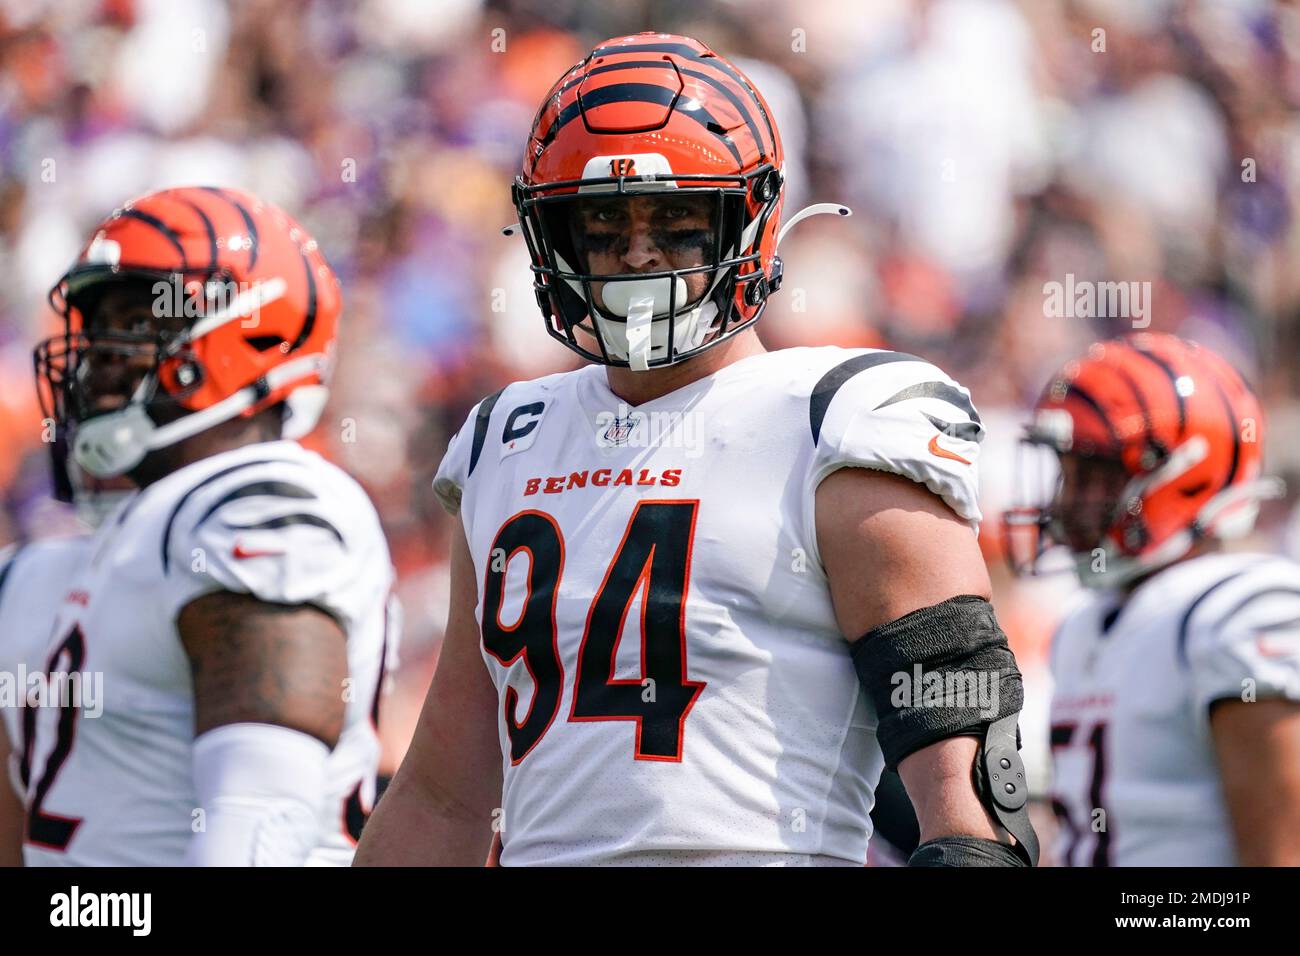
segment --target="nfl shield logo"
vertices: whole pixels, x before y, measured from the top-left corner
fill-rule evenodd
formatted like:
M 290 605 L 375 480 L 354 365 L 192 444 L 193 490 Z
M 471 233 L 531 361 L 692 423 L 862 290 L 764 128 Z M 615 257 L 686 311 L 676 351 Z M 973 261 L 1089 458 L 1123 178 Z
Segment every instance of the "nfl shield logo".
M 627 443 L 637 423 L 632 417 L 620 418 L 616 416 L 602 435 L 602 442 L 609 445 L 621 445 Z

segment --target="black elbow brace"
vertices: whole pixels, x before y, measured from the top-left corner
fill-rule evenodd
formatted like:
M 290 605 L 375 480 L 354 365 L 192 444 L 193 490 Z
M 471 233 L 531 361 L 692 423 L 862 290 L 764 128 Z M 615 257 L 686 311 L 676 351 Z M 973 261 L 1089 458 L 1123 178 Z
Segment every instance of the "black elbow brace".
M 1029 863 L 1017 853 L 1014 847 L 989 839 L 961 836 L 948 836 L 934 839 L 920 845 L 911 855 L 907 863 L 908 867 L 1026 867 Z
M 1018 714 L 1023 702 L 1021 675 L 988 601 L 966 594 L 919 610 L 872 630 L 851 646 L 852 659 L 860 680 L 877 712 L 878 738 L 889 769 L 894 769 L 910 754 L 942 739 L 966 734 L 983 736 L 985 727 L 1002 717 Z
M 916 611 L 868 632 L 852 646 L 851 657 L 861 682 L 875 708 L 878 721 L 877 736 L 889 769 L 895 769 L 910 753 L 952 736 L 971 735 L 982 741 L 973 772 L 973 784 L 982 801 L 1019 843 L 1023 853 L 1036 864 L 1038 845 L 1026 812 L 1027 789 L 1016 721 L 1023 702 L 1023 687 L 1020 672 L 988 600 L 965 594 Z

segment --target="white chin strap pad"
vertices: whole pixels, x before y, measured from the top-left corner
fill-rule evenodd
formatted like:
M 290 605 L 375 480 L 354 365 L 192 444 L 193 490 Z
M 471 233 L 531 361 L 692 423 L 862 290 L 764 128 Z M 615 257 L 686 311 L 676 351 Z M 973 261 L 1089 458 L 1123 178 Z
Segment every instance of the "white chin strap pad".
M 288 413 L 283 426 L 282 435 L 285 439 L 296 441 L 304 437 L 314 429 L 320 420 L 329 396 L 328 387 L 321 385 L 301 386 L 291 392 L 285 401 Z
M 96 477 L 107 478 L 125 474 L 138 465 L 150 451 L 169 446 L 238 416 L 257 404 L 257 389 L 247 387 L 208 407 L 161 426 L 155 424 L 145 411 L 144 399 L 150 383 L 145 379 L 130 402 L 118 410 L 93 417 L 77 425 L 72 451 L 77 464 Z M 321 385 L 304 385 L 294 389 L 286 400 L 290 413 L 282 434 L 289 439 L 300 438 L 312 429 L 318 421 L 328 395 L 328 387 Z M 308 354 L 269 370 L 264 378 L 271 391 L 311 374 L 326 375 L 329 360 L 325 354 Z
M 73 449 L 73 454 L 78 465 L 94 476 L 105 478 L 121 475 L 138 465 L 149 449 L 149 443 L 156 426 L 146 413 L 143 406 L 132 401 L 120 410 L 94 417 L 77 425 Z
M 669 310 L 674 303 L 680 305 L 672 325 L 675 339 L 674 346 L 679 350 L 696 347 L 701 344 L 717 313 L 716 304 L 706 301 L 688 310 L 681 310 L 680 304 L 687 301 L 688 291 L 685 279 L 664 277 L 634 281 L 608 282 L 602 287 L 601 296 L 606 312 L 625 317 L 623 322 L 611 320 L 597 313 L 594 320 L 610 358 L 627 361 L 633 370 L 647 370 L 652 360 L 662 360 L 669 355 Z
M 686 304 L 688 295 L 687 285 L 683 278 L 677 276 L 675 281 L 670 277 L 634 281 L 607 282 L 602 289 L 601 296 L 607 311 L 616 315 L 628 316 L 641 304 L 648 303 L 654 316 L 666 316 L 672 304 L 674 290 L 676 295 L 676 305 L 680 308 Z

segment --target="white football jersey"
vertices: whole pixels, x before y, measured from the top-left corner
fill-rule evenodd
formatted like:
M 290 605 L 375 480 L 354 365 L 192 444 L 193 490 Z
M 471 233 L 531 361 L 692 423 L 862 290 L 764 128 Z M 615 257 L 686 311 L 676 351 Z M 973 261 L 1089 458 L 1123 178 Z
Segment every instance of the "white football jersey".
M 0 710 L 12 752 L 8 775 L 16 787 L 20 785 L 19 769 L 23 707 L 29 691 L 37 689 L 46 662 L 45 651 L 52 636 L 58 609 L 66 593 L 67 586 L 89 555 L 91 535 L 72 535 L 37 540 L 0 551 L 0 681 Z
M 81 706 L 44 707 L 26 713 L 23 771 L 28 803 L 27 865 L 179 865 L 202 818 L 193 786 L 194 701 L 190 663 L 175 626 L 179 612 L 198 596 L 217 591 L 244 592 L 269 603 L 318 606 L 337 619 L 346 632 L 349 680 L 344 731 L 328 759 L 328 792 L 320 797 L 320 838 L 308 864 L 348 864 L 366 810 L 373 804 L 379 747 L 375 723 L 385 655 L 397 638 L 390 630 L 391 561 L 376 513 L 364 491 L 340 469 L 291 441 L 277 441 L 248 446 L 192 463 L 127 498 L 101 525 L 79 573 L 61 581 L 54 634 L 45 652 L 47 671 L 82 675 Z
M 844 637 L 839 633 L 814 534 L 814 493 L 822 478 L 846 465 L 886 470 L 923 483 L 974 526 L 978 521 L 975 463 L 981 429 L 968 393 L 932 364 L 899 352 L 829 348 L 790 349 L 749 357 L 650 402 L 629 409 L 608 389 L 605 370 L 597 365 L 511 385 L 480 403 L 454 438 L 434 484 L 447 509 L 461 514 L 477 573 L 483 657 L 500 695 L 499 736 L 503 753 L 502 864 L 864 864 L 873 787 L 883 766 L 873 710 L 862 691 Z
M 1059 824 L 1055 858 L 1068 866 L 1231 866 L 1237 863 L 1230 818 L 1222 795 L 1208 716 L 1214 701 L 1274 697 L 1300 700 L 1300 566 L 1281 557 L 1258 554 L 1215 554 L 1175 564 L 1140 584 L 1123 605 L 1115 594 L 1090 594 L 1063 620 L 1052 645 L 1051 664 L 1055 688 L 1051 706 L 1052 800 Z

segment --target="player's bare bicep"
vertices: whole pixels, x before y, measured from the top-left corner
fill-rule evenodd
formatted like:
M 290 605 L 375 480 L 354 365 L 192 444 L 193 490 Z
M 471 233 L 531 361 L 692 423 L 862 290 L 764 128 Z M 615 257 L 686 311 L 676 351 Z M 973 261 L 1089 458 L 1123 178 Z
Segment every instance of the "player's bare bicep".
M 451 600 L 447 625 L 437 667 L 412 748 L 418 766 L 433 767 L 448 762 L 461 766 L 476 767 L 490 775 L 500 767 L 500 749 L 496 726 L 497 693 L 482 657 L 480 632 L 475 614 L 478 590 L 476 570 L 463 534 L 454 534 L 451 567 Z
M 334 747 L 342 730 L 345 710 L 344 691 L 348 670 L 345 633 L 339 623 L 324 611 L 310 606 L 269 604 L 244 593 L 218 592 L 196 598 L 182 610 L 177 620 L 181 639 L 190 659 L 194 684 L 196 735 L 226 724 L 251 722 L 276 724 L 305 732 Z
M 916 610 L 965 593 L 988 598 L 992 590 L 977 541 L 968 524 L 923 485 L 901 476 L 864 468 L 843 468 L 824 479 L 816 491 L 816 532 L 821 559 L 827 573 L 837 621 L 846 639 L 855 640 L 867 631 Z
M 1212 707 L 1210 720 L 1223 790 L 1232 821 L 1240 865 L 1300 865 L 1300 703 L 1278 697 L 1247 702 L 1229 699 Z
M 0 866 L 23 866 L 22 850 L 25 812 L 21 799 L 10 785 L 8 766 L 11 757 L 11 747 L 4 724 L 0 722 L 0 773 L 5 778 L 0 780 Z
M 502 766 L 496 719 L 496 693 L 481 656 L 479 632 L 475 616 L 477 597 L 476 572 L 463 533 L 454 533 L 451 567 L 451 607 L 435 674 L 411 744 L 395 778 L 367 824 L 356 855 L 356 865 L 483 865 L 492 844 L 494 815 L 501 804 Z

